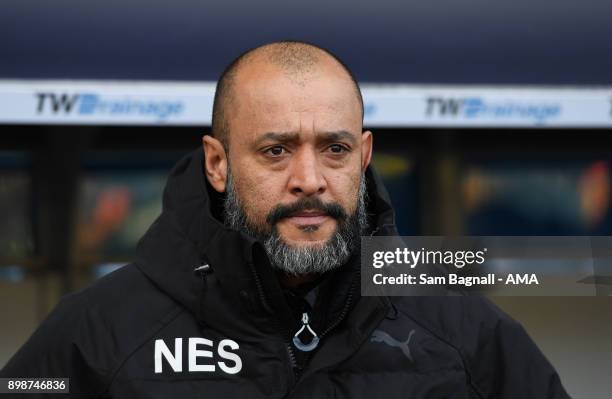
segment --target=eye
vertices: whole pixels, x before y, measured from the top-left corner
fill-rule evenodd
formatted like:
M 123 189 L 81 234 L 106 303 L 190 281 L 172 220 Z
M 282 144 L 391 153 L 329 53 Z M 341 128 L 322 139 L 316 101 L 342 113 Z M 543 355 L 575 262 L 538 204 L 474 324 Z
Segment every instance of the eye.
M 272 156 L 278 156 L 282 155 L 285 151 L 284 147 L 278 145 L 269 148 L 264 151 L 264 153 L 265 153 Z
M 328 150 L 335 154 L 339 154 L 348 151 L 348 150 L 345 146 L 338 144 L 333 144 L 328 147 Z

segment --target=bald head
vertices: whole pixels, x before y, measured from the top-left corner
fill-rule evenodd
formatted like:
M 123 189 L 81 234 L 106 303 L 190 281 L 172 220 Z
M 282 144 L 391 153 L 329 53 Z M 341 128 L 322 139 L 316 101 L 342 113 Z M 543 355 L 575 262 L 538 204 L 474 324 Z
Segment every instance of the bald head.
M 224 194 L 225 224 L 263 241 L 272 266 L 289 273 L 319 273 L 321 264 L 340 266 L 349 254 L 348 243 L 357 242 L 362 223 L 356 222 L 364 214 L 365 172 L 371 160 L 373 141 L 372 132 L 363 130 L 363 104 L 358 86 L 348 69 L 332 54 L 313 45 L 296 42 L 278 42 L 257 48 L 242 55 L 229 66 L 219 80 L 213 108 L 213 136 L 203 136 L 204 162 L 207 181 L 216 192 Z
M 240 82 L 246 80 L 245 76 L 256 77 L 259 69 L 266 68 L 275 70 L 293 83 L 302 87 L 307 85 L 310 80 L 324 73 L 337 75 L 342 79 L 346 79 L 352 88 L 356 102 L 356 106 L 360 108 L 361 117 L 363 120 L 363 101 L 359 85 L 350 70 L 334 55 L 328 51 L 317 46 L 303 42 L 289 41 L 282 41 L 268 44 L 249 50 L 238 57 L 225 69 L 217 84 L 213 106 L 212 129 L 213 135 L 227 146 L 229 145 L 230 115 L 240 88 Z

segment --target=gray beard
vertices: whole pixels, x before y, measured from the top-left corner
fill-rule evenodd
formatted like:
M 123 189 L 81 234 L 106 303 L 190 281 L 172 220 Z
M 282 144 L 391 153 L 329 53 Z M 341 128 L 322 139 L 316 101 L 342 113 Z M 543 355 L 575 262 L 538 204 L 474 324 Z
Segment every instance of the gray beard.
M 267 224 L 262 227 L 252 225 L 247 219 L 246 214 L 236 192 L 231 171 L 228 166 L 228 175 L 224 208 L 225 224 L 230 228 L 241 231 L 262 242 L 272 266 L 274 268 L 295 276 L 313 273 L 324 273 L 335 269 L 345 264 L 353 253 L 360 247 L 360 237 L 367 229 L 367 193 L 364 175 L 362 173 L 358 193 L 358 203 L 355 212 L 344 220 L 337 220 L 338 226 L 331 238 L 324 244 L 307 245 L 298 247 L 288 245 L 279 235 L 275 225 L 271 226 Z

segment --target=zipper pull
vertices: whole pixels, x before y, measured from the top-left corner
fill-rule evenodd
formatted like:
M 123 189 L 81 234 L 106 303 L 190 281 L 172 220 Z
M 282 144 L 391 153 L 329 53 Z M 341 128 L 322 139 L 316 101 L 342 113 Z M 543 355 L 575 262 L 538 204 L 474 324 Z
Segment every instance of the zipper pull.
M 309 324 L 309 318 L 307 313 L 303 313 L 302 318 L 302 325 L 300 329 L 296 333 L 293 338 L 293 343 L 295 347 L 301 351 L 306 352 L 312 351 L 317 347 L 319 342 L 319 338 L 315 332 L 312 329 Z M 311 340 L 308 344 L 303 343 L 303 342 L 299 336 L 306 328 L 309 331 L 313 338 Z

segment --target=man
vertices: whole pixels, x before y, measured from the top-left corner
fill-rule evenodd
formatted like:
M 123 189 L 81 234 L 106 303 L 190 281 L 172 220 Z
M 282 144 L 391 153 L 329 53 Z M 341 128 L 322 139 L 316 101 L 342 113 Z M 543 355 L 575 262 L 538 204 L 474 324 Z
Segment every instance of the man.
M 251 50 L 230 65 L 219 81 L 214 103 L 212 136 L 203 137 L 203 147 L 178 163 L 171 173 L 164 195 L 163 212 L 140 242 L 136 262 L 104 278 L 86 290 L 67 296 L 2 371 L 2 377 L 70 377 L 71 396 L 81 398 L 311 397 L 494 398 L 567 398 L 556 373 L 519 325 L 483 299 L 467 297 L 413 298 L 361 297 L 359 286 L 359 236 L 364 235 L 397 235 L 386 191 L 370 166 L 373 133 L 362 129 L 363 103 L 358 85 L 346 67 L 329 52 L 302 42 L 278 42 Z

